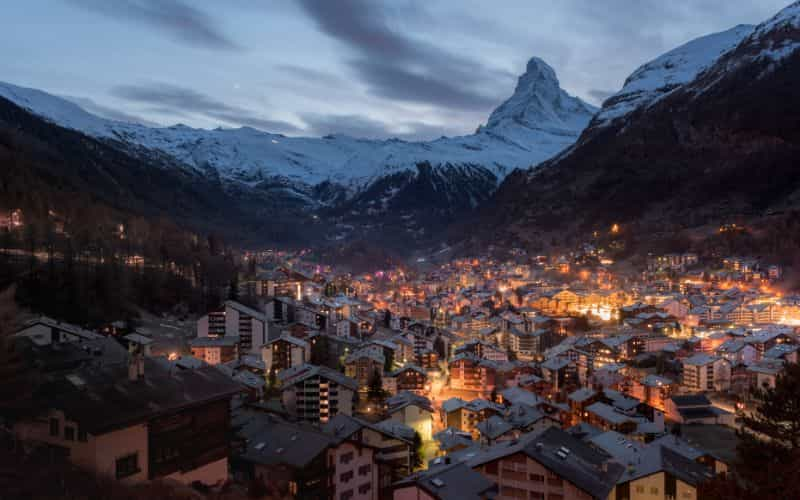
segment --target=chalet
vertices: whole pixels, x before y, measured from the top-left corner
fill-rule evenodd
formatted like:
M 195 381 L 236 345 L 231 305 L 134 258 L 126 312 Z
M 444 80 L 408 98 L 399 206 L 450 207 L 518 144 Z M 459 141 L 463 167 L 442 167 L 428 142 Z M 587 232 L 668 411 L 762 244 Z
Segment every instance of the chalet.
M 501 498 L 553 498 L 571 499 L 612 498 L 617 481 L 624 472 L 624 466 L 608 459 L 607 455 L 596 450 L 557 427 L 551 427 L 538 434 L 530 434 L 518 440 L 498 443 L 468 458 L 465 463 L 491 481 L 497 483 Z M 528 496 L 529 490 L 533 496 Z
M 238 336 L 232 336 L 210 337 L 198 337 L 189 341 L 192 356 L 211 365 L 216 365 L 238 359 L 239 355 L 239 348 L 240 340 Z
M 609 431 L 589 438 L 588 442 L 592 447 L 605 453 L 621 464 L 628 465 L 618 480 L 615 488 L 616 498 L 642 499 L 647 498 L 697 498 L 699 484 L 713 476 L 713 470 L 699 460 L 698 452 L 684 443 L 674 444 L 679 440 L 674 436 L 668 436 L 652 442 L 646 445 L 613 431 Z
M 383 373 L 385 363 L 385 359 L 380 349 L 373 347 L 366 347 L 353 352 L 346 357 L 344 361 L 345 375 L 357 381 L 360 391 L 366 391 L 370 382 L 372 377 L 376 374 L 381 377 Z
M 458 398 L 451 398 L 443 402 L 442 406 L 442 410 L 447 427 L 448 426 L 477 436 L 477 424 L 493 415 L 501 415 L 505 408 L 493 402 L 482 399 L 475 399 L 468 402 Z
M 666 377 L 650 374 L 641 379 L 634 379 L 631 384 L 631 395 L 648 405 L 663 412 L 666 411 L 666 401 L 677 391 L 677 383 Z
M 40 316 L 25 323 L 14 335 L 16 337 L 27 337 L 38 346 L 66 342 L 78 342 L 103 338 L 103 336 L 95 332 L 67 323 L 60 322 L 45 316 Z
M 375 460 L 378 468 L 379 490 L 385 493 L 392 483 L 404 478 L 412 472 L 412 461 L 414 430 L 400 423 L 389 421 L 373 423 L 353 417 L 339 414 L 323 426 L 322 430 L 338 441 L 349 440 L 371 447 L 375 450 Z
M 360 440 L 325 432 L 319 429 L 286 422 L 268 414 L 247 413 L 240 415 L 241 424 L 238 433 L 242 443 L 234 459 L 233 475 L 241 480 L 259 480 L 268 488 L 279 489 L 286 488 L 292 498 L 345 498 L 359 500 L 376 500 L 379 496 L 379 471 L 376 449 Z
M 464 464 L 460 463 L 455 463 L 432 468 L 413 475 L 399 482 L 393 486 L 393 500 L 418 500 L 422 499 L 437 500 L 468 499 L 491 499 L 497 497 L 497 485 L 483 475 L 474 471 Z
M 734 420 L 734 415 L 718 407 L 714 406 L 708 398 L 703 394 L 694 394 L 690 395 L 673 396 L 666 401 L 666 418 L 672 421 L 684 424 L 698 423 L 705 424 L 717 424 L 732 425 Z
M 291 270 L 283 268 L 261 272 L 256 275 L 254 286 L 255 295 L 269 297 L 290 297 L 296 300 L 300 300 L 302 296 L 303 285 L 311 280 L 310 278 Z
M 127 354 L 110 340 L 103 342 L 99 356 L 91 354 L 77 365 L 64 362 L 70 348 L 60 347 L 57 353 L 52 351 L 55 345 L 43 346 L 27 351 L 48 373 L 36 393 L 40 413 L 33 419 L 20 419 L 13 424 L 13 434 L 24 447 L 46 447 L 64 456 L 77 465 L 125 483 L 138 483 L 151 480 L 174 480 L 187 484 L 196 482 L 208 485 L 222 484 L 228 477 L 230 414 L 230 399 L 243 388 L 213 367 L 204 366 L 194 370 L 174 371 L 133 349 Z
M 400 423 L 413 429 L 420 434 L 423 441 L 429 441 L 432 437 L 434 410 L 429 399 L 410 392 L 401 392 L 396 395 L 386 400 L 387 412 L 391 421 Z
M 408 364 L 386 375 L 395 380 L 394 386 L 397 392 L 407 391 L 422 395 L 426 390 L 428 379 L 427 374 L 423 368 L 413 364 Z
M 280 371 L 310 362 L 311 358 L 311 347 L 309 343 L 293 336 L 287 333 L 283 333 L 279 338 L 270 341 L 261 348 L 261 357 L 265 366 L 265 371 Z
M 495 362 L 464 353 L 455 356 L 449 363 L 450 380 L 451 388 L 459 390 L 469 390 L 488 394 L 496 387 L 496 370 L 497 366 Z
M 746 369 L 749 376 L 749 384 L 751 388 L 774 388 L 776 381 L 778 375 L 783 371 L 784 367 L 785 361 L 781 359 L 765 358 L 760 361 L 750 364 Z
M 459 346 L 455 350 L 455 355 L 466 354 L 475 357 L 499 362 L 508 361 L 507 353 L 497 346 L 479 339 L 473 339 Z
M 551 391 L 556 392 L 560 392 L 576 386 L 578 382 L 577 373 L 577 368 L 574 362 L 565 357 L 552 357 L 541 364 L 541 368 L 544 381 L 549 385 Z

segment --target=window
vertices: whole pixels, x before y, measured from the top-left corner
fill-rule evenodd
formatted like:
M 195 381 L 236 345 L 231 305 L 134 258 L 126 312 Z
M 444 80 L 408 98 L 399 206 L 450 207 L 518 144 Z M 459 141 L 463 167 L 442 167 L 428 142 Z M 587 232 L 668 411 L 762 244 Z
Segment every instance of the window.
M 59 429 L 59 420 L 56 418 L 50 418 L 49 421 L 49 432 L 50 436 L 57 437 L 59 437 L 60 434 Z
M 543 475 L 531 473 L 529 476 L 530 481 L 536 482 L 543 483 L 545 479 Z
M 87 442 L 88 439 L 87 432 L 79 427 L 78 430 L 77 436 L 79 441 L 83 442 Z
M 359 476 L 361 476 L 368 475 L 371 471 L 371 464 L 367 464 L 360 467 L 359 466 L 358 472 Z
M 485 469 L 486 473 L 488 474 L 497 475 L 498 473 L 498 461 L 494 461 L 486 464 Z
M 563 495 L 550 493 L 547 497 L 548 500 L 563 500 Z
M 636 493 L 644 493 L 645 491 L 645 487 L 642 485 L 636 485 L 635 487 Z
M 527 492 L 526 490 L 509 486 L 501 486 L 501 495 L 505 497 L 514 498 L 527 499 Z
M 658 495 L 659 493 L 659 488 L 657 487 L 651 487 L 650 489 L 650 493 L 653 495 Z
M 69 441 L 74 441 L 75 439 L 75 428 L 70 426 L 65 426 L 64 431 L 64 439 L 65 439 Z
M 347 500 L 351 499 L 354 495 L 353 490 L 349 490 L 342 492 L 339 497 L 340 500 Z
M 135 453 L 116 459 L 116 477 L 118 479 L 130 476 L 139 472 L 138 463 L 138 453 Z
M 289 492 L 293 497 L 297 496 L 298 490 L 298 486 L 297 482 L 293 481 L 289 481 Z
M 561 478 L 551 472 L 548 472 L 547 481 L 549 486 L 562 486 L 563 482 Z
M 348 464 L 354 458 L 354 454 L 353 452 L 349 452 L 340 456 L 340 463 L 343 464 Z
M 350 481 L 354 476 L 354 475 L 353 471 L 348 471 L 341 474 L 340 475 L 340 482 L 341 482 L 345 483 Z
M 371 483 L 367 483 L 359 486 L 358 490 L 359 494 L 364 494 L 370 491 L 371 489 Z

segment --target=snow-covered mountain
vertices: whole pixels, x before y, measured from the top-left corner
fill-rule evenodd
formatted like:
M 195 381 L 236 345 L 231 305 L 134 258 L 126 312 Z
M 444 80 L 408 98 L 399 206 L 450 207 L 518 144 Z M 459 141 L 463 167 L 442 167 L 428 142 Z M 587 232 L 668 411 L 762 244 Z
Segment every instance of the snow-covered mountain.
M 630 235 L 649 247 L 670 246 L 677 237 L 712 233 L 722 222 L 745 220 L 750 227 L 790 227 L 800 206 L 800 169 L 796 168 L 800 151 L 800 41 L 800 0 L 756 27 L 740 26 L 728 31 L 695 40 L 642 66 L 628 79 L 622 91 L 605 102 L 603 108 L 573 147 L 533 169 L 510 174 L 481 212 L 481 222 L 469 221 L 471 233 L 491 243 L 530 244 L 533 249 L 552 239 L 584 238 L 593 231 L 619 224 L 630 229 Z M 774 251 L 764 238 L 764 251 Z
M 471 166 L 489 170 L 499 181 L 513 168 L 531 166 L 549 158 L 574 142 L 597 109 L 562 91 L 552 68 L 538 58 L 532 58 L 513 95 L 492 114 L 487 124 L 471 135 L 439 139 L 425 142 L 408 142 L 396 139 L 370 140 L 337 135 L 320 138 L 290 137 L 249 128 L 205 130 L 179 125 L 163 128 L 156 128 L 104 119 L 91 114 L 68 100 L 35 90 L 0 82 L 0 95 L 59 125 L 78 130 L 97 138 L 114 140 L 167 154 L 185 164 L 207 173 L 209 166 L 222 178 L 253 185 L 266 180 L 298 183 L 308 188 L 327 181 L 343 186 L 351 196 L 386 176 L 406 171 L 415 172 L 418 164 L 425 163 L 434 166 Z
M 591 127 L 604 126 L 627 115 L 633 111 L 652 104 L 678 87 L 694 80 L 701 72 L 710 67 L 724 54 L 734 48 L 754 30 L 754 25 L 739 25 L 728 30 L 700 37 L 684 44 L 639 67 L 626 79 L 623 88 L 604 102 L 602 108 L 592 121 Z

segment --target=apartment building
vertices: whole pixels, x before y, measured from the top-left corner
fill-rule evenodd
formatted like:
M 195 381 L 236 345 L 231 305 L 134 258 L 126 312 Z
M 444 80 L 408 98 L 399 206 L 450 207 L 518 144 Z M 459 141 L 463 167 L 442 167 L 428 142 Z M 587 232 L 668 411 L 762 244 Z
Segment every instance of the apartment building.
M 358 384 L 355 380 L 327 367 L 304 364 L 278 372 L 277 376 L 281 383 L 283 407 L 293 416 L 301 420 L 311 423 L 326 423 L 331 418 L 338 414 L 352 415 L 355 401 L 355 395 L 358 390 Z

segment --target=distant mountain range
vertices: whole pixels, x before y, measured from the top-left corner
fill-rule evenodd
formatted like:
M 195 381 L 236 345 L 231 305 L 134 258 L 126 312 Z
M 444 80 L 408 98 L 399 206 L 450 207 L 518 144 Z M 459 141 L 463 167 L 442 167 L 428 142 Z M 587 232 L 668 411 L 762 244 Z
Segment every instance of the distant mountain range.
M 90 113 L 68 99 L 0 82 L 0 96 L 59 126 L 76 130 L 142 159 L 167 158 L 172 166 L 220 181 L 227 193 L 261 198 L 278 212 L 288 209 L 319 213 L 338 222 L 326 236 L 330 240 L 346 239 L 359 232 L 373 233 L 378 214 L 390 216 L 378 222 L 404 241 L 427 238 L 457 215 L 474 208 L 489 196 L 508 172 L 540 163 L 573 143 L 598 109 L 562 91 L 553 69 L 540 59 L 532 57 L 512 96 L 492 113 L 487 123 L 471 135 L 418 142 L 361 139 L 340 135 L 317 138 L 289 137 L 248 128 L 204 130 L 181 125 L 159 128 L 104 119 Z
M 773 175 L 792 175 L 777 158 L 794 149 L 797 130 L 796 85 L 797 2 L 759 26 L 744 25 L 693 40 L 639 67 L 599 110 L 562 90 L 553 69 L 540 59 L 531 58 L 513 93 L 474 134 L 422 142 L 361 139 L 340 135 L 317 138 L 289 137 L 248 128 L 204 130 L 178 125 L 161 129 L 96 117 L 68 99 L 0 82 L 0 97 L 55 125 L 77 131 L 151 169 L 153 175 L 174 179 L 175 189 L 184 194 L 186 181 L 205 195 L 201 204 L 225 203 L 215 211 L 231 232 L 240 223 L 249 240 L 282 243 L 379 239 L 383 245 L 409 249 L 437 242 L 445 228 L 473 219 L 476 212 L 484 226 L 456 226 L 496 238 L 534 240 L 551 231 L 628 218 L 657 217 L 669 209 L 680 215 L 690 210 L 694 217 L 716 217 L 752 203 L 751 191 L 774 178 L 755 174 L 766 169 Z M 758 207 L 792 202 L 764 187 Z M 725 189 L 742 199 L 720 201 L 731 174 L 755 176 Z M 0 124 L 13 130 L 18 112 L 7 111 Z M 281 230 L 265 231 L 271 221 Z M 768 158 L 781 165 L 763 162 Z

